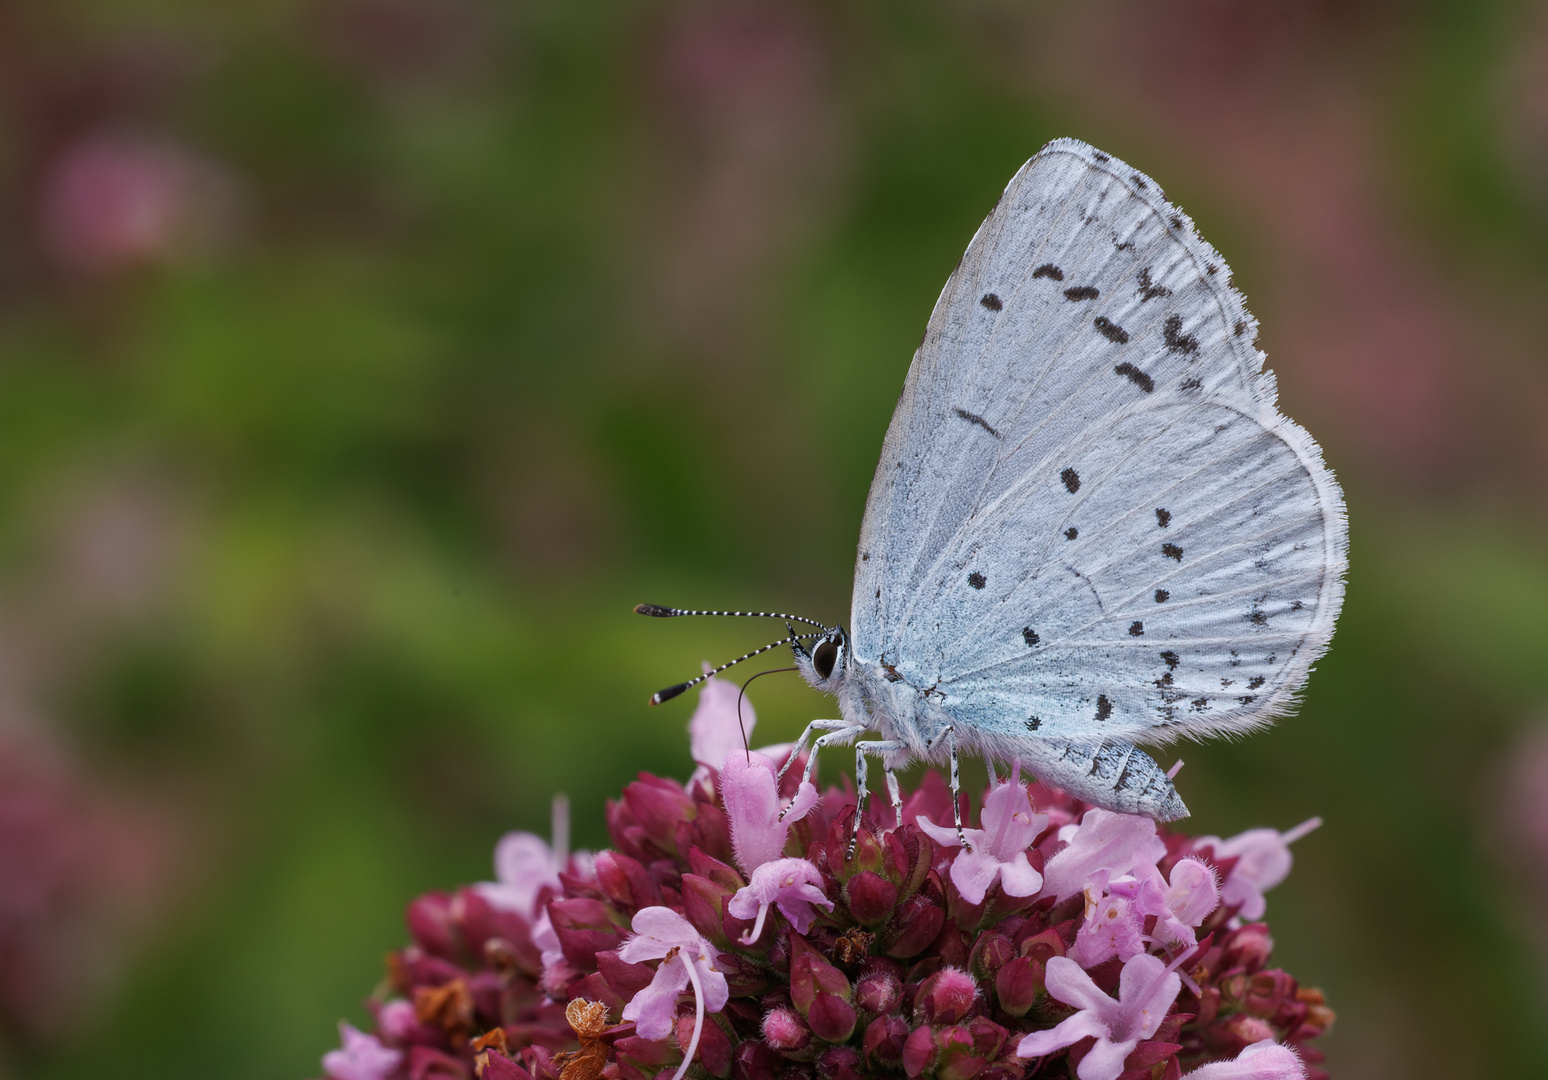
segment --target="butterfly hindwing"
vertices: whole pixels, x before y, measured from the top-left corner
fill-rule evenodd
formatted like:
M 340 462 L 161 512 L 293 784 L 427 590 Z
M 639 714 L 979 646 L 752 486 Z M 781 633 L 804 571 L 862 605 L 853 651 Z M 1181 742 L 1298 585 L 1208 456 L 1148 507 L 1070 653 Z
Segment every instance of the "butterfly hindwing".
M 1328 640 L 1341 598 L 1345 542 L 1341 496 L 1309 435 L 1278 413 L 1248 315 L 1222 261 L 1147 177 L 1079 142 L 1053 142 L 1019 172 L 974 239 L 936 306 L 888 432 L 862 526 L 852 617 L 857 658 L 882 660 L 978 731 L 1082 739 L 1164 737 L 1250 727 L 1285 709 Z

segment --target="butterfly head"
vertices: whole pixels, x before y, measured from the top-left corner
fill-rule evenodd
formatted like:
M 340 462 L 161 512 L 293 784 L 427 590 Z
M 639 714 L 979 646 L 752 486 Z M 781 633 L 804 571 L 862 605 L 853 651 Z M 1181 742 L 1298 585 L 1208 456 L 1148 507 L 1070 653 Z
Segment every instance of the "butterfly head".
M 850 653 L 848 636 L 840 625 L 828 630 L 813 643 L 809 650 L 800 641 L 793 641 L 792 647 L 797 668 L 802 675 L 814 688 L 826 692 L 835 692 L 843 679 L 849 662 Z

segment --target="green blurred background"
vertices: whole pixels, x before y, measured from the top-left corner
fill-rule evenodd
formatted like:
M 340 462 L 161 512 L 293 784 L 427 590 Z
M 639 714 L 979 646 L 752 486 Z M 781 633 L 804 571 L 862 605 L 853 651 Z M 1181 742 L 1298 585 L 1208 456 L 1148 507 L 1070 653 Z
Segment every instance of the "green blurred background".
M 493 842 L 511 827 L 545 832 L 552 793 L 571 794 L 578 843 L 604 844 L 602 803 L 640 768 L 684 776 L 689 699 L 648 710 L 648 692 L 766 640 L 765 627 L 633 618 L 635 601 L 774 608 L 845 620 L 855 537 L 882 434 L 931 303 L 1011 173 L 1051 136 L 1078 135 L 1156 176 L 1229 259 L 1255 313 L 1288 410 L 1319 438 L 1348 492 L 1353 552 L 1345 616 L 1299 716 L 1247 741 L 1186 748 L 1181 783 L 1200 833 L 1326 818 L 1269 904 L 1281 964 L 1327 993 L 1341 1020 L 1325 1042 L 1336 1077 L 1548 1076 L 1540 1041 L 1548 1005 L 1548 755 L 1536 726 L 1548 689 L 1548 302 L 1548 6 L 1507 0 L 1203 0 L 580 3 L 545 0 L 9 0 L 0 10 L 0 1077 L 307 1077 L 376 982 L 415 893 L 488 877 Z M 786 678 L 756 684 L 764 742 L 788 737 L 832 707 Z

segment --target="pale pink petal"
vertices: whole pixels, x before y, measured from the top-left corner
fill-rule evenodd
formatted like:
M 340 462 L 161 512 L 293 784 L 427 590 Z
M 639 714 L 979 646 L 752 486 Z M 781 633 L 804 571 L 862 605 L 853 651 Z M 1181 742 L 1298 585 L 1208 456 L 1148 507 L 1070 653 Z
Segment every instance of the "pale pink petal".
M 1045 985 L 1048 991 L 1056 1000 L 1083 1010 L 1103 1011 L 1115 1004 L 1110 997 L 1097 987 L 1085 970 L 1075 961 L 1066 957 L 1050 957 L 1045 967 Z
M 749 738 L 757 722 L 754 710 L 736 683 L 711 678 L 703 684 L 697 707 L 689 723 L 691 754 L 694 762 L 719 770 L 730 753 L 744 753 L 743 729 L 738 722 L 738 700 L 741 699 L 741 721 Z
M 1122 1074 L 1124 1061 L 1140 1042 L 1138 1038 L 1115 1042 L 1100 1038 L 1082 1060 L 1075 1073 L 1080 1080 L 1114 1080 Z
M 1145 817 L 1093 809 L 1087 811 L 1067 847 L 1055 854 L 1048 862 L 1044 871 L 1043 894 L 1062 900 L 1081 892 L 1090 876 L 1100 869 L 1107 869 L 1112 879 L 1129 874 L 1135 867 L 1154 866 L 1165 854 L 1165 845 L 1158 839 L 1154 821 Z
M 950 872 L 950 878 L 965 901 L 971 904 L 982 903 L 988 890 L 999 876 L 1002 863 L 991 854 L 975 850 L 962 849 L 954 859 Z
M 622 1017 L 625 1021 L 635 1021 L 637 1033 L 644 1038 L 654 1040 L 664 1039 L 670 1034 L 676 1018 L 678 997 L 689 984 L 689 978 L 683 957 L 679 955 L 660 965 L 657 969 L 651 983 L 636 994 L 623 1010 Z
M 1042 875 L 1032 867 L 1024 851 L 1008 861 L 1002 863 L 1000 869 L 1001 886 L 1006 895 L 1022 898 L 1036 895 L 1042 885 Z
M 956 847 L 960 846 L 957 830 L 954 825 L 939 826 L 934 824 L 928 817 L 921 815 L 916 818 L 918 827 L 938 843 L 947 847 Z M 983 851 L 988 847 L 988 841 L 983 830 L 966 828 L 962 832 L 972 850 Z
M 385 1080 L 398 1066 L 402 1059 L 402 1052 L 385 1047 L 375 1036 L 360 1032 L 351 1025 L 341 1022 L 339 1026 L 342 1047 L 323 1055 L 322 1064 L 325 1075 L 331 1080 Z
M 1164 896 L 1166 906 L 1179 921 L 1191 927 L 1197 927 L 1219 904 L 1219 889 L 1213 869 L 1196 859 L 1183 859 L 1174 866 Z
M 665 957 L 674 948 L 685 948 L 699 945 L 703 940 L 695 928 L 681 915 L 667 907 L 654 906 L 642 909 L 633 916 L 632 925 L 635 932 L 618 950 L 620 957 L 630 963 Z
M 1103 1037 L 1107 1031 L 1100 1021 L 1089 1012 L 1081 1011 L 1067 1018 L 1051 1029 L 1033 1032 L 1023 1038 L 1017 1048 L 1017 1056 L 1024 1058 L 1042 1057 L 1072 1045 L 1089 1036 Z
M 534 834 L 523 832 L 511 832 L 504 835 L 497 844 L 494 855 L 496 882 L 475 884 L 474 890 L 492 906 L 500 910 L 514 912 L 532 920 L 537 897 L 545 886 L 557 892 L 560 888 L 556 859 L 548 844 Z
M 1159 958 L 1145 953 L 1129 959 L 1120 975 L 1119 1004 L 1123 1013 L 1123 1025 L 1114 1024 L 1114 1037 L 1148 1039 L 1156 1031 L 1181 989 L 1181 978 L 1175 971 L 1169 971 Z
M 1296 1053 L 1291 1049 L 1266 1039 L 1245 1047 L 1234 1060 L 1209 1063 L 1184 1075 L 1183 1080 L 1304 1080 L 1306 1074 L 1304 1065 Z
M 810 810 L 817 800 L 816 787 L 807 783 L 802 784 L 788 812 L 781 818 L 782 804 L 778 794 L 774 761 L 760 753 L 753 753 L 750 758 L 737 754 L 728 756 L 720 773 L 722 802 L 731 826 L 733 849 L 737 863 L 745 873 L 752 874 L 759 866 L 782 857 L 791 825 Z
M 704 994 L 704 1005 L 707 1012 L 718 1013 L 724 1008 L 729 999 L 729 989 L 728 982 L 724 974 L 714 968 L 707 957 L 700 956 L 695 961 L 695 969 L 699 975 Z

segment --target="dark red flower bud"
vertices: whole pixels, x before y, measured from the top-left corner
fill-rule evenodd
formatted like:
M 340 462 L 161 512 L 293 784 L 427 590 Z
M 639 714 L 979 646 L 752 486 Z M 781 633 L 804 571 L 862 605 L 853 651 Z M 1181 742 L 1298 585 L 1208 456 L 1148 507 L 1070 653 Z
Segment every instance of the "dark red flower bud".
M 1008 935 L 996 932 L 987 932 L 980 934 L 970 953 L 968 967 L 977 978 L 984 980 L 992 979 L 994 975 L 1003 964 L 1017 954 L 1016 946 Z
M 903 987 L 900 966 L 884 958 L 870 957 L 863 964 L 856 983 L 854 1000 L 857 1006 L 871 1014 L 888 1014 L 897 1010 L 901 1002 Z
M 581 972 L 590 971 L 595 965 L 595 953 L 616 949 L 624 937 L 623 931 L 612 922 L 610 909 L 600 901 L 584 898 L 566 898 L 550 903 L 550 917 L 566 959 Z
M 1018 951 L 1023 956 L 1032 958 L 1044 963 L 1053 956 L 1064 956 L 1066 952 L 1066 942 L 1058 927 L 1050 927 L 1021 941 Z
M 490 1050 L 485 1054 L 482 1068 L 478 1070 L 481 1080 L 532 1080 L 531 1074 L 517 1063 L 505 1055 L 495 1050 Z
M 712 1016 L 706 1015 L 701 1028 L 699 1043 L 695 1051 L 695 1060 L 711 1075 L 724 1079 L 730 1076 L 732 1061 L 732 1048 L 729 1038 Z M 690 1012 L 679 1016 L 675 1029 L 675 1034 L 679 1046 L 685 1054 L 692 1041 L 694 1017 Z
M 768 1044 L 760 1040 L 748 1039 L 737 1046 L 733 1056 L 733 1073 L 735 1080 L 774 1080 L 784 1065 L 783 1061 Z
M 410 933 L 418 944 L 429 954 L 450 960 L 459 960 L 462 955 L 462 948 L 455 925 L 452 898 L 449 894 L 437 891 L 423 895 L 410 903 L 406 911 L 406 920 Z
M 956 967 L 945 967 L 925 980 L 917 990 L 914 1002 L 914 1023 L 954 1024 L 968 1016 L 978 1001 L 978 987 L 970 974 Z
M 732 893 L 717 883 L 694 874 L 684 874 L 681 881 L 682 912 L 695 929 L 722 949 L 730 948 L 731 940 L 725 932 L 724 923 L 725 906 Z
M 945 923 L 945 911 L 922 893 L 911 897 L 898 907 L 892 926 L 884 937 L 886 955 L 901 959 L 909 959 L 921 953 L 935 941 Z
M 1293 1002 L 1297 982 L 1283 970 L 1275 969 L 1268 971 L 1261 971 L 1251 977 L 1242 1000 L 1242 1008 L 1251 1015 L 1267 1019 L 1273 1019 L 1287 1000 Z
M 935 1037 L 937 1052 L 937 1064 L 935 1074 L 938 1080 L 971 1080 L 986 1067 L 987 1061 L 976 1052 L 972 1034 L 968 1029 L 958 1026 L 937 1029 Z
M 857 1015 L 852 1005 L 845 999 L 829 993 L 818 992 L 807 1013 L 807 1022 L 814 1034 L 828 1042 L 843 1043 L 852 1035 L 857 1022 Z
M 466 1064 L 458 1058 L 433 1048 L 425 1046 L 414 1046 L 409 1048 L 409 1072 L 410 1080 L 470 1080 L 470 1070 Z
M 937 1052 L 933 1030 L 927 1026 L 920 1026 L 911 1031 L 904 1043 L 902 1055 L 902 1063 L 907 1076 L 918 1077 L 925 1071 L 933 1067 L 936 1061 Z
M 657 905 L 660 901 L 660 892 L 642 864 L 626 855 L 606 850 L 597 854 L 595 858 L 596 880 L 602 892 L 622 907 L 637 909 Z
M 1042 963 L 1030 957 L 1015 957 L 1000 967 L 995 976 L 995 989 L 1000 1008 L 1011 1016 L 1020 1017 L 1025 1015 L 1033 1006 L 1044 989 L 1044 968 Z
M 851 914 L 860 923 L 869 926 L 875 926 L 887 920 L 891 915 L 897 900 L 898 890 L 896 885 L 874 872 L 867 870 L 854 875 L 844 887 L 845 898 Z
M 696 805 L 677 782 L 641 772 L 637 779 L 626 787 L 623 794 L 623 807 L 648 839 L 662 852 L 668 855 L 676 855 L 677 827 L 680 822 L 693 820 L 697 813 Z
M 811 1032 L 802 1017 L 792 1008 L 782 1007 L 769 1011 L 762 1020 L 761 1030 L 764 1041 L 775 1050 L 784 1053 L 801 1052 L 811 1041 Z
M 909 1035 L 909 1025 L 899 1016 L 879 1016 L 870 1023 L 864 1034 L 862 1046 L 866 1061 L 873 1067 L 893 1071 L 901 1067 L 905 1042 Z
M 1155 1065 L 1176 1054 L 1182 1047 L 1177 1043 L 1158 1040 L 1140 1041 L 1123 1063 L 1126 1070 L 1149 1070 Z
M 973 1037 L 974 1052 L 979 1056 L 990 1061 L 999 1058 L 1010 1034 L 1005 1028 L 984 1016 L 977 1016 L 966 1026 Z
M 792 1003 L 804 1016 L 808 1013 L 818 993 L 827 993 L 848 1001 L 852 996 L 851 987 L 841 971 L 828 962 L 799 935 L 792 933 L 788 935 L 792 950 L 790 969 L 790 992 Z
M 689 868 L 692 873 L 705 877 L 733 893 L 745 886 L 746 882 L 735 868 L 722 861 L 707 854 L 701 848 L 693 847 L 688 852 Z
M 1272 953 L 1273 941 L 1265 923 L 1250 923 L 1234 932 L 1225 944 L 1224 959 L 1222 965 L 1226 969 L 1242 967 L 1251 972 L 1257 971 L 1267 963 Z
M 827 1080 L 862 1080 L 861 1061 L 860 1053 L 856 1048 L 847 1046 L 835 1046 L 827 1049 L 819 1057 L 816 1062 L 819 1075 Z

